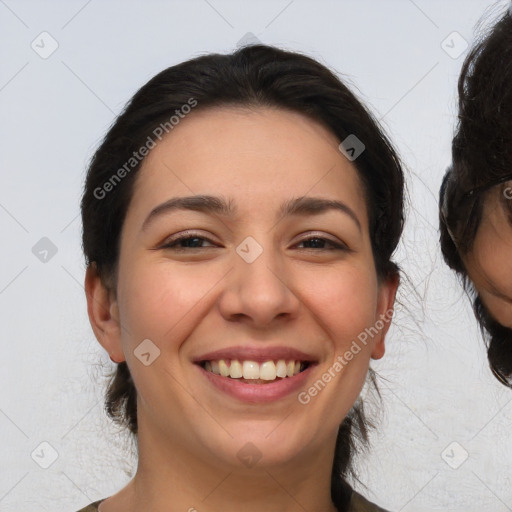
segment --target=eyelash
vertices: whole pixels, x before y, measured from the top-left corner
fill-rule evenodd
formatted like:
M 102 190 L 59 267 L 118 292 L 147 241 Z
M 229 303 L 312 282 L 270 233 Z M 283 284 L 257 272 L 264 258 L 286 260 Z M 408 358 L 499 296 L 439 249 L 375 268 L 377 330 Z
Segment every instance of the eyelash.
M 207 241 L 213 244 L 214 242 L 208 238 L 197 235 L 186 235 L 178 237 L 170 241 L 161 247 L 163 249 L 171 249 L 177 251 L 184 251 L 198 249 L 203 249 L 203 247 L 176 247 L 181 242 L 187 240 L 199 239 L 200 240 Z M 343 244 L 339 244 L 327 238 L 319 236 L 310 236 L 299 241 L 298 244 L 306 242 L 313 240 L 319 240 L 325 242 L 332 247 L 331 249 L 319 248 L 307 248 L 304 250 L 314 250 L 312 251 L 323 250 L 332 251 L 334 250 L 349 251 L 348 247 Z

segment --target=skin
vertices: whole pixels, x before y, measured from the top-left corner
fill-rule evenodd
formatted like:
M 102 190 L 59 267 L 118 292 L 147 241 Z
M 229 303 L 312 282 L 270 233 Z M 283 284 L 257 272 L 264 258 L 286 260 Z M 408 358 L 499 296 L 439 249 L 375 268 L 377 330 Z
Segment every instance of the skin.
M 500 186 L 490 191 L 485 200 L 481 222 L 478 229 L 471 252 L 463 259 L 469 276 L 480 296 L 483 303 L 496 321 L 508 328 L 512 328 L 512 222 L 505 206 L 505 201 L 512 201 L 512 188 L 508 188 L 512 183 L 508 182 L 505 186 Z
M 92 266 L 87 269 L 85 283 L 90 321 L 98 341 L 116 361 L 127 361 L 138 392 L 139 458 L 137 473 L 127 486 L 101 504 L 100 512 L 195 510 L 202 512 L 239 510 L 242 503 L 245 512 L 267 510 L 270 502 L 277 511 L 336 511 L 330 497 L 330 477 L 337 429 L 362 390 L 371 358 L 382 358 L 385 350 L 384 340 L 389 321 L 308 405 L 299 404 L 296 392 L 275 402 L 260 404 L 243 403 L 215 389 L 190 361 L 208 351 L 249 343 L 290 346 L 314 355 L 318 363 L 305 388 L 318 379 L 367 327 L 371 326 L 393 306 L 398 280 L 378 282 L 368 229 L 368 216 L 362 186 L 355 168 L 337 149 L 339 140 L 323 126 L 298 113 L 265 108 L 247 109 L 225 107 L 194 112 L 179 124 L 145 159 L 136 183 L 134 195 L 122 229 L 117 293 L 107 291 Z M 209 194 L 232 198 L 240 210 L 235 218 L 190 211 L 176 211 L 156 219 L 145 231 L 140 228 L 152 209 L 172 197 Z M 275 219 L 281 202 L 304 195 L 340 200 L 352 209 L 361 225 L 361 230 L 349 215 L 333 210 L 320 214 Z M 173 235 L 189 229 L 208 240 L 181 251 L 161 247 Z M 249 235 L 261 245 L 263 253 L 249 265 L 234 250 Z M 133 352 L 148 337 L 162 352 L 150 366 L 143 366 Z M 236 453 L 250 441 L 263 457 L 249 469 L 238 458 Z M 336 250 L 300 239 L 317 235 L 348 246 L 348 250 Z

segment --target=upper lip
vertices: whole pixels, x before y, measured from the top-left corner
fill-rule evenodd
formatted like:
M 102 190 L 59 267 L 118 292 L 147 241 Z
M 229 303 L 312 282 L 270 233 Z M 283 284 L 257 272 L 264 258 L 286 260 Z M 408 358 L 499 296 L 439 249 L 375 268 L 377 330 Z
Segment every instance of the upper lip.
M 311 355 L 293 348 L 284 346 L 266 347 L 235 346 L 209 352 L 193 359 L 193 363 L 199 363 L 205 361 L 219 360 L 224 359 L 235 360 L 248 360 L 262 363 L 266 361 L 288 360 L 316 362 L 316 359 Z

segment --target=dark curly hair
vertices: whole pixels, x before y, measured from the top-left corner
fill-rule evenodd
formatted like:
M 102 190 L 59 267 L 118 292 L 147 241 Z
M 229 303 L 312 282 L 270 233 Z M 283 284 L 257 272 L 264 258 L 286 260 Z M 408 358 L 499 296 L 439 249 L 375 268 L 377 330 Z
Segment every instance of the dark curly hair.
M 196 110 L 225 105 L 278 108 L 298 112 L 324 125 L 342 141 L 352 133 L 364 143 L 366 149 L 353 161 L 364 187 L 369 218 L 369 228 L 377 276 L 382 280 L 399 278 L 399 268 L 391 259 L 402 232 L 404 220 L 404 177 L 399 159 L 391 144 L 371 114 L 335 74 L 317 61 L 304 55 L 264 45 L 242 47 L 229 55 L 209 54 L 197 57 L 164 70 L 155 76 L 136 93 L 110 128 L 91 160 L 87 173 L 81 207 L 83 230 L 82 243 L 87 266 L 95 265 L 102 281 L 108 289 L 116 291 L 121 229 L 134 191 L 134 181 L 140 166 L 140 161 L 109 192 L 108 197 L 103 198 L 104 186 L 117 170 L 121 170 L 159 125 L 169 121 L 170 116 L 193 99 Z M 346 503 L 351 493 L 344 477 L 352 473 L 351 461 L 356 447 L 365 448 L 370 424 L 366 419 L 361 404 L 356 403 L 339 428 L 332 474 L 332 496 L 336 503 Z M 107 389 L 105 406 L 108 416 L 137 436 L 137 394 L 127 363 L 118 363 Z
M 462 258 L 471 251 L 482 218 L 483 206 L 486 199 L 486 189 L 492 184 L 498 184 L 506 179 L 512 179 L 512 15 L 510 8 L 490 29 L 482 34 L 465 58 L 458 83 L 459 105 L 458 123 L 452 145 L 452 163 L 445 174 L 440 190 L 440 240 L 442 253 L 446 262 L 461 278 L 465 289 L 472 298 L 474 311 L 488 348 L 489 364 L 495 376 L 506 386 L 512 387 L 512 330 L 496 322 L 485 306 L 469 279 Z

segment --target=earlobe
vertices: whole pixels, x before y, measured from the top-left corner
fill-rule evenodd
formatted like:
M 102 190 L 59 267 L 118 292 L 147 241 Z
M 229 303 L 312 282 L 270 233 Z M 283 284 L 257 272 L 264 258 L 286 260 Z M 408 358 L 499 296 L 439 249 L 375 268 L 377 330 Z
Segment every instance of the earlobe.
M 385 337 L 391 324 L 393 313 L 396 294 L 399 283 L 399 276 L 398 273 L 380 285 L 376 319 L 376 326 L 380 331 L 376 338 L 374 346 L 371 353 L 371 358 L 377 360 L 383 357 L 385 353 Z
M 382 358 L 384 356 L 385 352 L 385 336 L 383 335 L 378 335 L 380 336 L 373 348 L 371 355 L 371 359 L 377 360 Z
M 103 283 L 98 273 L 95 262 L 93 262 L 87 267 L 84 286 L 86 294 L 88 316 L 94 333 L 98 341 L 109 354 L 112 360 L 116 362 L 120 362 L 124 361 L 120 333 L 118 304 L 112 293 Z

